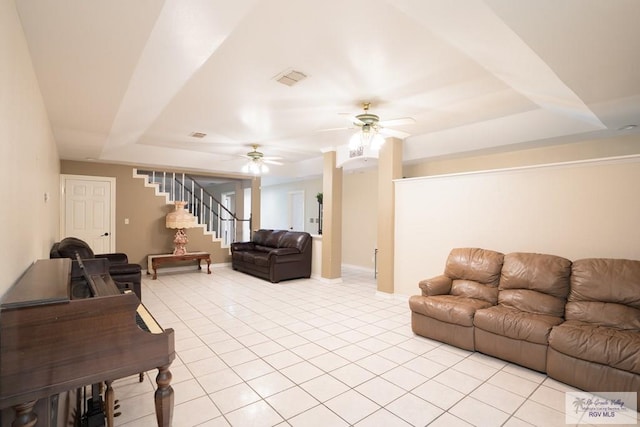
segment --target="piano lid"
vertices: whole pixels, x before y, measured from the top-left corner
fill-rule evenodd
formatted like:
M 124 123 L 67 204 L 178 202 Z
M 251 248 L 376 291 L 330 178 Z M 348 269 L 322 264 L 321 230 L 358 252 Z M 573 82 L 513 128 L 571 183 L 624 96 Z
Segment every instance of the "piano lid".
M 6 293 L 1 300 L 0 309 L 5 310 L 17 308 L 41 305 L 64 303 L 68 303 L 70 299 L 68 285 L 71 268 L 71 259 L 63 258 L 56 259 L 46 259 L 38 260 L 31 266 L 27 270 Z

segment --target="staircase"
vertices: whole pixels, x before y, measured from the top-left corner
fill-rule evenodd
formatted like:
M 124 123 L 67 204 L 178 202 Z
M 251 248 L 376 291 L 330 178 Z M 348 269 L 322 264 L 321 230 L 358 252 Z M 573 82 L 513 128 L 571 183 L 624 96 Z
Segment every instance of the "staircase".
M 251 219 L 240 219 L 202 186 L 194 176 L 188 174 L 162 171 L 134 169 L 133 176 L 145 180 L 145 186 L 156 188 L 156 194 L 165 196 L 168 204 L 177 201 L 187 201 L 185 208 L 197 218 L 198 224 L 204 228 L 205 234 L 211 235 L 212 239 L 220 241 L 222 247 L 229 247 L 231 243 L 242 239 L 243 232 L 247 234 L 251 227 Z

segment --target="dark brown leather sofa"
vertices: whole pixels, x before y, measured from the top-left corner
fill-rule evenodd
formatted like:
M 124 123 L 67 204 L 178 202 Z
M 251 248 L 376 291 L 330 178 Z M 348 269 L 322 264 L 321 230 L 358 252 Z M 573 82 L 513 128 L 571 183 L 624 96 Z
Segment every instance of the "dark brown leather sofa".
M 638 392 L 637 401 L 627 404 L 637 410 L 640 405 L 640 261 L 615 259 L 587 259 L 574 261 L 552 255 L 524 253 L 506 254 L 501 264 L 497 289 L 497 301 L 491 305 L 490 290 L 477 291 L 482 286 L 491 286 L 491 280 L 481 286 L 477 283 L 482 273 L 474 271 L 472 285 L 458 272 L 486 268 L 487 277 L 495 276 L 496 262 L 486 262 L 491 258 L 496 259 L 498 253 L 476 248 L 452 249 L 445 270 L 445 275 L 421 281 L 422 295 L 411 296 L 409 303 L 412 313 L 412 328 L 414 333 L 470 350 L 475 350 L 546 373 L 550 377 L 589 392 Z
M 273 230 L 261 229 L 255 232 L 250 242 L 236 242 L 231 244 L 232 260 L 232 268 L 267 280 L 273 283 L 296 278 L 309 278 L 311 274 L 312 250 L 312 239 L 310 233 L 281 230 Z
M 92 250 L 87 243 L 80 239 L 73 237 L 67 237 L 58 242 L 53 245 L 50 251 L 50 258 L 67 258 L 76 259 L 76 252 L 84 260 L 98 258 L 106 258 L 109 262 L 109 274 L 118 287 L 122 289 L 128 288 L 128 283 L 132 285 L 133 290 L 141 301 L 141 265 L 129 263 L 127 255 L 123 253 L 94 254 Z

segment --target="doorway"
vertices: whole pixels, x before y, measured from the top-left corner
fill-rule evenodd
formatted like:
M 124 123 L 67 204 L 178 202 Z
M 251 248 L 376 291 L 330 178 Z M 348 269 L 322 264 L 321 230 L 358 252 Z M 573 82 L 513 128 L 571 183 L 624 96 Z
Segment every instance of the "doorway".
M 221 193 L 221 202 L 222 206 L 227 209 L 221 209 L 220 215 L 221 223 L 221 237 L 223 241 L 223 246 L 229 246 L 232 241 L 234 230 L 234 220 L 230 212 L 235 212 L 235 192 L 230 192 L 226 193 Z
M 289 192 L 288 202 L 289 206 L 289 229 L 293 231 L 304 231 L 305 222 L 304 221 L 304 191 L 296 191 L 292 192 Z
M 63 175 L 61 177 L 61 195 L 62 199 L 61 226 L 61 238 L 72 236 L 80 239 L 86 242 L 96 254 L 115 252 L 115 178 L 73 175 Z

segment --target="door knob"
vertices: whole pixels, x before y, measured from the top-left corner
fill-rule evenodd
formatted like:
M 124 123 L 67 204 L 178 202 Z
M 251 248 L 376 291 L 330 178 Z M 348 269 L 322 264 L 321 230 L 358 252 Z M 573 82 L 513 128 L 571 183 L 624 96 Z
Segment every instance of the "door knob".
M 105 233 L 100 236 L 102 237 L 109 236 L 109 234 L 110 233 L 106 232 Z

